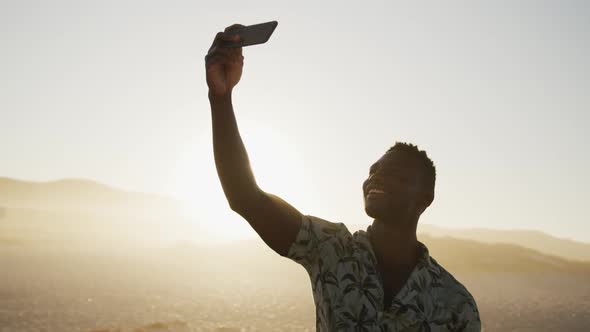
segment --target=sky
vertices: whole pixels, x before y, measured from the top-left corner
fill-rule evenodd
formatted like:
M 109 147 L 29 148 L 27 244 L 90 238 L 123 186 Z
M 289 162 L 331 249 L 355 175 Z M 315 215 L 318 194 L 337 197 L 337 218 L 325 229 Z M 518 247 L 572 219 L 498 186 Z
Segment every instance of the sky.
M 0 176 L 32 181 L 48 181 L 66 178 L 86 178 L 127 190 L 162 194 L 183 200 L 199 220 L 235 237 L 253 235 L 246 222 L 229 210 L 216 175 L 212 152 L 211 119 L 203 58 L 217 32 L 234 23 L 248 25 L 275 20 L 279 23 L 268 43 L 244 48 L 244 75 L 234 91 L 233 102 L 238 123 L 257 181 L 263 190 L 278 194 L 303 213 L 351 225 L 368 225 L 372 220 L 364 214 L 361 186 L 372 163 L 397 141 L 417 144 L 434 162 L 437 172 L 435 199 L 419 222 L 452 228 L 536 229 L 561 237 L 590 242 L 590 222 L 585 205 L 590 197 L 589 153 L 590 65 L 590 3 L 583 1 L 489 1 L 439 2 L 247 1 L 0 1 L 0 153 Z

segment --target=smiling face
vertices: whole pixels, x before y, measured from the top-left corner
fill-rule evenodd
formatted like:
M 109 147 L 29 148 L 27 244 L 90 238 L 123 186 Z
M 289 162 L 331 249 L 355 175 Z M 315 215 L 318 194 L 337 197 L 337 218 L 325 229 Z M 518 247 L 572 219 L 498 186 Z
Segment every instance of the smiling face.
M 405 152 L 395 150 L 386 153 L 375 163 L 371 166 L 367 180 L 363 184 L 363 190 L 365 206 L 365 211 L 370 217 L 384 221 L 399 220 L 405 220 L 409 217 L 419 216 L 432 201 L 431 196 L 424 184 L 422 167 L 416 159 Z

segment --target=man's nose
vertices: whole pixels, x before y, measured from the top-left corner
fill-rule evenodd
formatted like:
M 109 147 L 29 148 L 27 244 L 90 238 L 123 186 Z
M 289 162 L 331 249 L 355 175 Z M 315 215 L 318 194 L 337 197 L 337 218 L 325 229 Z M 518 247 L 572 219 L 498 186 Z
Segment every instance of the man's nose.
M 371 183 L 378 182 L 383 183 L 383 178 L 379 175 L 376 173 L 374 173 L 370 175 L 369 176 L 364 182 L 363 185 L 363 189 L 366 190 L 367 186 Z
M 376 172 L 372 174 L 371 174 L 367 180 L 369 182 L 373 181 L 377 182 L 381 182 L 383 181 L 383 177 L 381 175 Z

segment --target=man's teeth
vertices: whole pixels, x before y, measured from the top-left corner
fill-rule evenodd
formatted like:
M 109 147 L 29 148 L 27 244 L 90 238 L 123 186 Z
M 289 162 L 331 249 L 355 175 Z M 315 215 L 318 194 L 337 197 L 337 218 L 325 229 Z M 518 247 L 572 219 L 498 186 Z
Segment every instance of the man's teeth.
M 377 193 L 384 194 L 386 193 L 382 190 L 378 189 L 371 189 L 369 192 L 369 194 L 373 193 Z

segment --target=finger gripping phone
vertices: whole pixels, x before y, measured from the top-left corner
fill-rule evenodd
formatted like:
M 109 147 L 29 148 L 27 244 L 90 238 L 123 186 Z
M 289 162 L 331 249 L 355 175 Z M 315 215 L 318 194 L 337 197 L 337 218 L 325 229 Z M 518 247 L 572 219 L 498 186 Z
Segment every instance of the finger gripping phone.
M 241 37 L 241 41 L 237 43 L 235 42 L 224 42 L 224 47 L 242 47 L 260 44 L 267 42 L 277 26 L 279 22 L 275 21 L 271 21 L 269 22 L 261 23 L 243 27 L 239 27 L 233 28 L 228 32 L 237 34 Z

